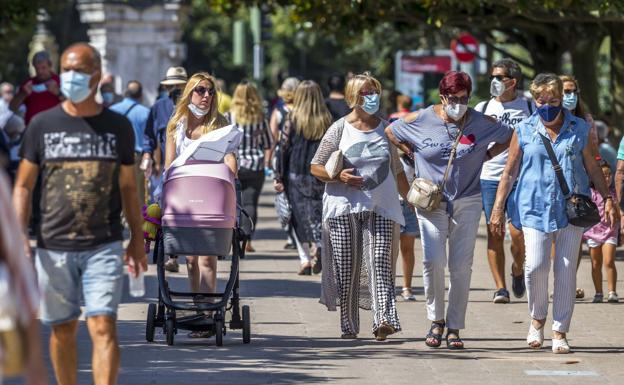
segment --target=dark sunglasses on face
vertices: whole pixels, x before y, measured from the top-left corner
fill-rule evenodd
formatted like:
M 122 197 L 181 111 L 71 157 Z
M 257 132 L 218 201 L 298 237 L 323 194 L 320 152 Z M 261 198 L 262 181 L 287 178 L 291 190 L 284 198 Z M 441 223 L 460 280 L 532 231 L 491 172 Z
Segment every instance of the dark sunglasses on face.
M 568 89 L 570 90 L 563 90 L 564 94 L 578 94 L 578 90 L 574 89 L 575 90 Z
M 496 79 L 500 81 L 502 81 L 506 79 L 510 79 L 512 77 L 505 75 L 491 75 L 490 78 L 491 80 Z
M 363 90 L 365 91 L 360 91 L 359 94 L 361 96 L 367 96 L 379 93 L 375 90 Z
M 201 96 L 204 96 L 206 93 L 207 92 L 209 96 L 211 96 L 215 95 L 216 91 L 212 88 L 209 88 L 201 86 L 198 86 L 194 88 L 194 92 Z
M 469 100 L 469 96 L 464 96 L 460 97 L 454 96 L 450 95 L 452 96 L 445 96 L 446 99 L 449 104 L 467 104 Z

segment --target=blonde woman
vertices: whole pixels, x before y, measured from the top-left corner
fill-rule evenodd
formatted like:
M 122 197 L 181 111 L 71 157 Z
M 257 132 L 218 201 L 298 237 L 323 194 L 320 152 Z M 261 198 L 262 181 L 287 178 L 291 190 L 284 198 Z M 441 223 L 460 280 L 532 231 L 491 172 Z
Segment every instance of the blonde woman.
M 177 102 L 173 116 L 168 123 L 165 158 L 165 169 L 168 169 L 172 162 L 194 141 L 209 132 L 227 125 L 227 121 L 218 111 L 218 98 L 215 78 L 206 73 L 197 73 L 190 78 Z M 186 259 L 191 291 L 215 293 L 216 287 L 217 256 L 187 256 Z M 237 162 L 234 154 L 227 154 L 223 159 L 233 173 L 237 174 Z M 211 332 L 190 332 L 189 337 L 194 338 L 209 337 Z
M 575 116 L 563 106 L 563 82 L 556 74 L 538 74 L 529 87 L 538 112 L 519 123 L 514 132 L 509 149 L 509 156 L 498 188 L 490 222 L 491 231 L 502 235 L 505 224 L 504 204 L 514 184 L 518 180 L 515 198 L 524 235 L 526 254 L 524 270 L 531 321 L 526 343 L 533 349 L 540 349 L 544 343 L 544 329 L 549 307 L 548 282 L 551 265 L 551 251 L 554 242 L 554 256 L 553 263 L 554 287 L 552 305 L 552 350 L 554 354 L 570 353 L 570 346 L 567 339 L 575 303 L 576 271 L 578 253 L 584 229 L 569 223 L 566 208 L 566 199 L 547 151 L 545 142 L 552 147 L 569 190 L 590 197 L 590 180 L 604 203 L 603 220 L 605 224 L 614 227 L 619 218 L 617 210 L 601 170 L 592 152 L 589 137 L 589 127 L 586 121 Z
M 292 110 L 296 90 L 301 81 L 295 77 L 289 77 L 283 81 L 281 86 L 277 93 L 281 101 L 277 103 L 270 117 L 270 125 L 271 133 L 275 141 L 279 141 L 279 133 L 283 130 L 287 115 Z
M 346 87 L 345 98 L 352 112 L 337 121 L 327 130 L 311 163 L 311 173 L 326 184 L 323 200 L 323 264 L 325 268 L 322 277 L 322 302 L 331 310 L 336 310 L 336 305 L 340 305 L 342 339 L 356 339 L 359 331 L 359 308 L 372 309 L 374 314 L 372 331 L 377 340 L 382 341 L 400 329 L 394 290 L 394 263 L 398 255 L 399 225 L 405 225 L 398 197 L 399 189 L 404 198 L 408 190 L 407 181 L 395 147 L 391 145 L 383 129 L 388 124 L 375 115 L 379 108 L 381 85 L 377 79 L 366 73 L 352 77 Z M 344 156 L 344 169 L 333 179 L 324 168 L 331 154 L 340 149 Z
M 318 84 L 313 81 L 307 80 L 300 83 L 295 92 L 293 107 L 286 120 L 279 145 L 280 149 L 274 183 L 275 190 L 280 192 L 285 190 L 292 208 L 293 214 L 291 220 L 301 264 L 299 275 L 310 275 L 313 267 L 316 274 L 320 273 L 321 268 L 320 257 L 322 218 L 322 201 L 325 184 L 311 175 L 309 166 L 325 132 L 332 122 L 332 117 L 324 102 L 321 90 Z M 316 258 L 312 260 L 309 246 L 310 242 L 316 244 L 317 248 Z
M 238 157 L 239 165 L 238 178 L 241 185 L 242 201 L 242 206 L 251 217 L 253 224 L 257 223 L 257 207 L 260 194 L 265 178 L 264 169 L 269 168 L 273 141 L 263 112 L 262 101 L 258 91 L 252 83 L 242 82 L 235 88 L 230 112 L 226 114 L 228 120 L 243 131 L 243 138 L 238 151 Z M 245 215 L 242 221 L 242 227 L 248 237 L 246 251 L 251 252 L 255 251 L 251 245 L 252 234 L 250 221 Z

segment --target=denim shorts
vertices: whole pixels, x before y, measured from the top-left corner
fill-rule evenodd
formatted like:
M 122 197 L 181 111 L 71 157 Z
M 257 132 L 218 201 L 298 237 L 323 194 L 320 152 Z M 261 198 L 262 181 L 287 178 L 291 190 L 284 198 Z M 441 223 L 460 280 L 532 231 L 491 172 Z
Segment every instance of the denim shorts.
M 84 298 L 85 313 L 86 317 L 105 315 L 116 317 L 117 309 L 122 297 L 123 275 L 123 248 L 121 240 L 98 246 L 91 250 L 73 252 L 37 248 L 36 265 L 42 298 L 41 305 L 41 319 L 44 324 L 60 324 L 78 318 L 81 313 L 81 299 Z
M 418 220 L 413 208 L 409 207 L 409 206 L 405 201 L 401 200 L 401 205 L 403 216 L 404 216 L 405 224 L 400 226 L 400 235 L 418 236 L 420 232 L 419 233 L 419 229 Z
M 491 215 L 494 204 L 499 183 L 498 181 L 484 180 L 480 180 L 483 208 L 486 218 L 486 223 L 489 224 L 490 222 Z M 507 219 L 516 229 L 521 230 L 522 228 L 520 221 L 518 209 L 517 205 L 515 203 L 514 196 L 516 189 L 516 185 L 514 185 L 508 196 L 506 203 L 506 213 Z

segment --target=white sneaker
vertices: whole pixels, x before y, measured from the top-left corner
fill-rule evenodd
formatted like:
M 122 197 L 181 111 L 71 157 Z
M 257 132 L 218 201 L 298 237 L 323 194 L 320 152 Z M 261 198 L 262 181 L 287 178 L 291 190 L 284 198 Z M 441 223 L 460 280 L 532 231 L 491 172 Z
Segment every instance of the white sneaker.
M 619 298 L 616 292 L 612 291 L 610 293 L 609 291 L 608 300 L 606 300 L 610 303 L 617 303 L 619 302 Z
M 401 295 L 404 300 L 407 301 L 416 301 L 416 297 L 415 296 L 412 292 L 410 288 L 403 288 L 402 291 Z

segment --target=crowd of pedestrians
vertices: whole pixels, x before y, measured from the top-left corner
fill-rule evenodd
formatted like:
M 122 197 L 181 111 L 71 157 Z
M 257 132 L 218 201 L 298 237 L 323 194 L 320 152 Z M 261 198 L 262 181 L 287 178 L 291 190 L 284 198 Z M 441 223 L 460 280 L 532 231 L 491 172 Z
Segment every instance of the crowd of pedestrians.
M 506 276 L 511 274 L 511 290 L 517 299 L 527 295 L 530 323 L 526 340 L 530 349 L 544 346 L 544 327 L 552 297 L 552 352 L 567 353 L 571 350 L 567 338 L 576 299 L 583 291 L 575 285 L 582 241 L 586 242 L 592 260 L 593 302 L 618 302 L 615 251 L 620 241 L 620 205 L 624 180 L 624 140 L 617 152 L 609 142 L 609 127 L 584 111 L 578 83 L 571 75 L 539 74 L 529 83 L 530 99 L 522 95 L 523 79 L 519 64 L 507 58 L 494 62 L 490 70 L 490 99 L 472 106 L 473 81 L 465 72 L 449 71 L 438 84 L 439 102 L 415 111 L 408 95 L 396 97 L 396 112 L 386 118 L 379 111 L 384 86 L 370 73 L 329 76 L 326 99 L 318 82 L 289 77 L 282 82 L 275 105 L 267 110 L 259 89 L 250 81 L 239 82 L 230 97 L 223 81 L 204 71 L 189 76 L 183 67 L 169 68 L 160 84 L 158 100 L 149 108 L 144 105 L 142 84 L 135 80 L 128 81 L 123 97 L 115 93 L 115 76 L 103 74 L 100 55 L 93 47 L 79 42 L 63 52 L 58 76 L 46 51 L 37 53 L 32 60 L 36 75 L 23 82 L 16 92 L 9 83 L 0 83 L 0 144 L 6 157 L 0 177 L 0 207 L 11 214 L 0 230 L 0 283 L 8 273 L 21 282 L 13 287 L 20 325 L 29 331 L 27 342 L 34 353 L 41 351 L 35 303 L 40 300 L 39 319 L 51 327 L 50 351 L 57 382 L 75 385 L 77 373 L 76 335 L 83 302 L 93 349 L 93 372 L 95 384 L 115 383 L 120 363 L 116 326 L 125 262 L 133 276 L 148 268 L 141 230 L 141 204 L 159 201 L 165 172 L 184 150 L 207 133 L 231 125 L 243 133 L 239 148 L 222 159 L 237 179 L 242 208 L 250 215 L 241 219 L 248 252 L 252 252 L 259 197 L 268 177 L 288 212 L 283 222 L 284 236 L 299 254 L 298 275 L 322 274 L 321 302 L 330 310 L 340 309 L 341 338 L 354 340 L 360 333 L 359 308 L 373 311 L 372 335 L 381 342 L 402 329 L 396 303 L 395 274 L 400 252 L 403 269 L 400 298 L 413 302 L 414 243 L 420 238 L 426 319 L 432 322 L 423 339 L 429 348 L 465 349 L 460 333 L 465 328 L 476 239 L 482 212 L 487 224 L 487 257 L 495 289 L 492 299 L 497 305 L 511 302 Z M 216 291 L 217 256 L 185 256 L 190 289 L 195 292 Z M 581 224 L 574 208 L 582 197 L 599 218 L 588 225 Z M 39 353 L 28 364 L 35 383 L 45 375 Z M 508 232 L 511 243 L 510 271 L 506 272 L 505 237 Z M 178 256 L 165 262 L 167 272 L 179 272 Z M 36 231 L 37 249 L 32 257 L 28 228 Z M 127 248 L 122 247 L 124 225 L 131 231 Z M 34 272 L 25 259 L 33 258 L 39 289 L 35 290 Z M 190 338 L 207 338 L 214 333 L 190 332 Z M 554 291 L 549 293 L 548 276 L 553 265 Z M 603 290 L 603 266 L 607 277 L 607 294 Z M 9 186 L 13 184 L 12 210 L 9 206 Z

